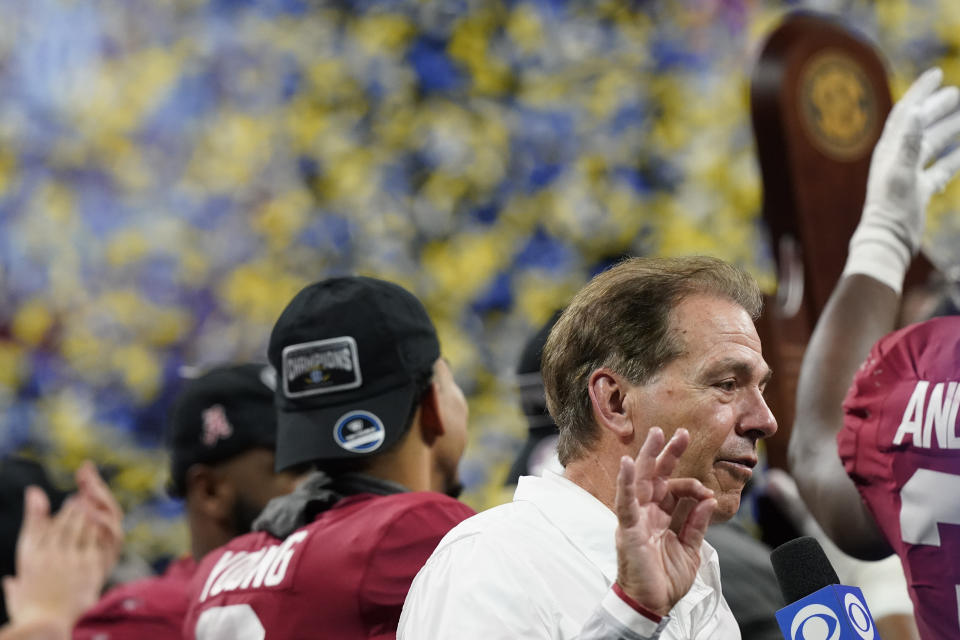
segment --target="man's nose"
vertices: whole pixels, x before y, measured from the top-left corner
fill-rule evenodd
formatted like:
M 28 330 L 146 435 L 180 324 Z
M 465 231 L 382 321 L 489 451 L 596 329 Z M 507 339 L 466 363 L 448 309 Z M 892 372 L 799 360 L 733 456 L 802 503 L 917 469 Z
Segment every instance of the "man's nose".
M 739 422 L 738 427 L 740 434 L 750 438 L 754 441 L 769 437 L 776 433 L 778 425 L 763 396 L 758 388 L 752 392 L 745 414 Z

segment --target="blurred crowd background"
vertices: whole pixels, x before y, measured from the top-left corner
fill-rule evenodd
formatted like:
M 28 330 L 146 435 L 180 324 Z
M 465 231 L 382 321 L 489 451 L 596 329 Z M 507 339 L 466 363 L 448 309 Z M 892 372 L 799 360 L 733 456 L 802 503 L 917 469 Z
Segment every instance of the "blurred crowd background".
M 960 4 L 953 0 L 888 0 L 808 3 L 749 0 L 616 1 L 606 0 L 343 0 L 0 0 L 0 453 L 21 452 L 44 461 L 59 478 L 90 457 L 102 467 L 128 513 L 129 547 L 150 560 L 185 550 L 179 504 L 165 495 L 167 461 L 161 445 L 166 412 L 182 376 L 226 360 L 264 360 L 267 337 L 277 314 L 302 285 L 334 274 L 357 273 L 395 280 L 420 295 L 437 324 L 445 352 L 470 400 L 472 437 L 463 466 L 467 502 L 479 510 L 503 499 L 499 487 L 526 433 L 513 374 L 523 344 L 590 276 L 625 254 L 709 253 L 744 265 L 772 292 L 776 276 L 760 212 L 761 188 L 749 116 L 749 77 L 763 39 L 787 10 L 810 8 L 838 14 L 876 45 L 888 61 L 894 96 L 930 64 L 942 64 L 948 83 L 960 83 Z M 960 205 L 960 186 L 933 202 L 935 238 L 956 240 L 943 215 Z

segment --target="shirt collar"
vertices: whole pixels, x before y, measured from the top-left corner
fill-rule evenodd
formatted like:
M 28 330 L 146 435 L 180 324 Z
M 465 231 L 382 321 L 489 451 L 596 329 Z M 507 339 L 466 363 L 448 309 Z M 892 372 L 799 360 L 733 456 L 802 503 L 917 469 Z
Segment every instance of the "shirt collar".
M 527 501 L 533 503 L 549 521 L 557 527 L 573 545 L 577 547 L 589 561 L 599 568 L 611 584 L 617 579 L 617 559 L 615 542 L 616 514 L 586 490 L 563 476 L 545 469 L 541 477 L 527 476 L 520 477 L 513 501 Z M 684 599 L 687 608 L 719 593 L 720 579 L 715 549 L 705 539 L 700 548 L 701 562 L 699 572 L 700 580 L 694 582 L 689 593 Z
M 573 545 L 579 549 L 589 560 L 601 570 L 611 583 L 617 578 L 617 563 L 614 533 L 617 526 L 616 516 L 610 509 L 581 487 L 559 474 L 545 469 L 541 477 L 524 476 L 519 479 L 513 501 L 527 501 L 533 503 L 549 521 L 557 527 Z

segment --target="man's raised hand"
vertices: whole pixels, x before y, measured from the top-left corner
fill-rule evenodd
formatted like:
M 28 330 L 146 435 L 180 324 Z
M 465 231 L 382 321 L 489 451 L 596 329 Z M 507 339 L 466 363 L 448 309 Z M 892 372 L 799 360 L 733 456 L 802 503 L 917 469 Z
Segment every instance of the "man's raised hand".
M 717 502 L 712 491 L 693 478 L 670 478 L 678 460 L 689 444 L 690 436 L 686 429 L 678 429 L 666 445 L 663 431 L 658 427 L 652 427 L 635 460 L 625 456 L 621 459 L 615 501 L 615 510 L 619 523 L 616 533 L 618 561 L 618 583 L 623 591 L 638 603 L 655 613 L 665 616 L 691 587 L 700 565 L 700 547 Z M 675 509 L 684 498 L 695 503 L 674 530 L 670 528 Z

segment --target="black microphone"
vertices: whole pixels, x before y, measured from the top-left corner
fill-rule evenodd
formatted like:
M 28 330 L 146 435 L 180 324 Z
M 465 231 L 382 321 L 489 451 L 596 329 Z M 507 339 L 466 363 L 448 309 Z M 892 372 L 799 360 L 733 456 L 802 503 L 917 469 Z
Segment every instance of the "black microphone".
M 839 578 L 818 541 L 814 537 L 804 536 L 789 541 L 779 546 L 771 552 L 770 559 L 785 602 L 790 603 L 800 600 L 826 586 L 841 583 Z
M 859 588 L 842 585 L 835 571 L 817 540 L 812 537 L 800 537 L 783 544 L 770 553 L 771 562 L 787 606 L 777 612 L 776 617 L 784 637 L 790 640 L 880 640 L 871 615 Z

